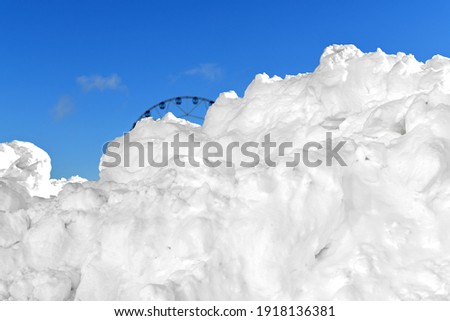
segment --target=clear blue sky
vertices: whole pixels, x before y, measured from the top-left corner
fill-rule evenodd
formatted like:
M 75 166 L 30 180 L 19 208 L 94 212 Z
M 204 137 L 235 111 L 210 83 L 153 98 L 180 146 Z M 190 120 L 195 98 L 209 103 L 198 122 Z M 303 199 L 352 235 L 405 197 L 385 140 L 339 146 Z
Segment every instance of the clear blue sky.
M 103 143 L 126 132 L 141 113 L 158 101 L 178 95 L 197 95 L 215 99 L 221 91 L 235 90 L 241 96 L 255 74 L 264 72 L 281 76 L 314 70 L 325 47 L 331 44 L 354 44 L 364 51 L 374 51 L 379 47 L 390 54 L 400 51 L 414 54 L 417 59 L 424 61 L 436 54 L 450 56 L 450 1 L 444 1 L 247 1 L 130 1 L 33 1 L 1 0 L 0 5 L 0 108 L 1 114 L 0 141 L 22 140 L 31 141 L 48 152 L 53 159 L 52 177 L 71 176 L 77 174 L 90 179 L 98 178 L 98 164 Z

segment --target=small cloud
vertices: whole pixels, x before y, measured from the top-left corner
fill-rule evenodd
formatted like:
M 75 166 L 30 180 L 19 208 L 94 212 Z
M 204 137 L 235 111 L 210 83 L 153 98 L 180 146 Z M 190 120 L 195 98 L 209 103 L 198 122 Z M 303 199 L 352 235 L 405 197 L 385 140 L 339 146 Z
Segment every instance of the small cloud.
M 122 82 L 120 78 L 117 74 L 112 74 L 111 76 L 107 76 L 95 75 L 87 76 L 85 75 L 77 77 L 76 81 L 82 88 L 86 92 L 94 90 L 104 91 L 105 90 L 126 90 L 126 86 Z
M 206 64 L 201 64 L 197 67 L 185 71 L 181 74 L 192 76 L 197 76 L 195 75 L 201 76 L 210 81 L 214 81 L 219 79 L 221 78 L 223 73 L 221 68 L 216 64 L 210 63 Z
M 60 120 L 68 116 L 74 109 L 74 104 L 72 98 L 68 96 L 63 96 L 61 97 L 60 97 L 57 103 L 53 108 L 51 112 L 53 116 L 56 120 Z

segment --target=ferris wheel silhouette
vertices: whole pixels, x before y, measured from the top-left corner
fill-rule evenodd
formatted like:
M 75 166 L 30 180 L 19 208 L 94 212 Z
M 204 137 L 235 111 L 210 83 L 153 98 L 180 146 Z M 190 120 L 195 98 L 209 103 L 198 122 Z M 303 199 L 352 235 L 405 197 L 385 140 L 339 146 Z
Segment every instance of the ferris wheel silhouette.
M 151 117 L 154 119 L 160 119 L 169 112 L 173 113 L 176 117 L 181 118 L 194 123 L 203 124 L 204 119 L 207 109 L 215 102 L 212 100 L 197 96 L 180 96 L 168 99 L 167 99 L 156 104 L 151 107 L 143 113 L 133 125 L 132 130 L 139 121 L 145 118 Z

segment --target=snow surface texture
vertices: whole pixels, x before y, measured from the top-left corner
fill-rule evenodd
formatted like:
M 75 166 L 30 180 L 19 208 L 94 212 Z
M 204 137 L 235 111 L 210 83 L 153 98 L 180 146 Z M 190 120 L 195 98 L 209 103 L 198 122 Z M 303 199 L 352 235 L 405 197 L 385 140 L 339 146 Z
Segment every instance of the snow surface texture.
M 167 166 L 139 168 L 134 154 L 130 167 L 101 168 L 99 182 L 66 183 L 58 196 L 45 199 L 31 196 L 45 194 L 50 168 L 48 155 L 29 144 L 16 142 L 0 146 L 0 292 L 0 298 L 8 300 L 154 300 L 161 299 L 194 300 L 301 299 L 376 300 L 449 300 L 450 293 L 450 60 L 439 55 L 423 64 L 406 54 L 388 55 L 380 51 L 364 54 L 354 46 L 333 45 L 325 49 L 318 67 L 313 73 L 281 78 L 258 74 L 241 99 L 233 92 L 223 93 L 208 112 L 204 126 L 198 127 L 169 116 L 160 121 L 142 119 L 131 133 L 132 140 L 160 144 L 179 132 L 185 141 L 191 132 L 203 141 L 261 141 L 269 131 L 274 141 L 293 141 L 297 147 L 310 140 L 324 141 L 326 131 L 332 131 L 334 139 L 347 141 L 343 155 L 349 166 L 287 168 L 283 165 L 272 169 L 263 163 L 253 168 L 238 167 L 240 160 L 236 155 L 234 167 L 201 168 Z

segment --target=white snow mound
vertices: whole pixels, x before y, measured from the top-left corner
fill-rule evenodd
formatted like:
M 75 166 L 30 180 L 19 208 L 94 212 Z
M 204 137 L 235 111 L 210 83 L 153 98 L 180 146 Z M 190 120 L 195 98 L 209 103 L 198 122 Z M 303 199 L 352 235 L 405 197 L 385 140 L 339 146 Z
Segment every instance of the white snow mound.
M 103 162 L 112 160 L 107 156 L 102 157 L 99 182 L 66 183 L 57 197 L 35 200 L 49 179 L 49 158 L 41 151 L 19 142 L 0 145 L 0 297 L 6 300 L 303 300 L 450 300 L 450 78 L 450 60 L 438 55 L 424 64 L 405 54 L 388 55 L 380 51 L 364 54 L 353 45 L 326 47 L 315 72 L 283 78 L 257 75 L 241 99 L 233 92 L 221 94 L 209 111 L 202 128 L 169 115 L 158 122 L 149 118 L 140 121 L 130 135 L 133 142 L 154 142 L 158 158 L 163 142 L 171 142 L 177 133 L 184 142 L 192 132 L 200 142 L 261 142 L 267 133 L 278 143 L 290 141 L 297 147 L 309 141 L 324 142 L 326 132 L 332 132 L 334 141 L 347 141 L 342 152 L 348 166 L 288 167 L 284 166 L 270 167 L 263 162 L 252 168 L 239 167 L 242 156 L 236 154 L 230 167 L 176 167 L 172 161 L 165 167 L 139 166 L 138 148 L 131 149 L 129 166 L 105 167 Z M 292 150 L 278 160 L 294 157 Z M 125 156 L 122 143 L 118 154 Z M 124 136 L 114 141 L 123 142 Z

